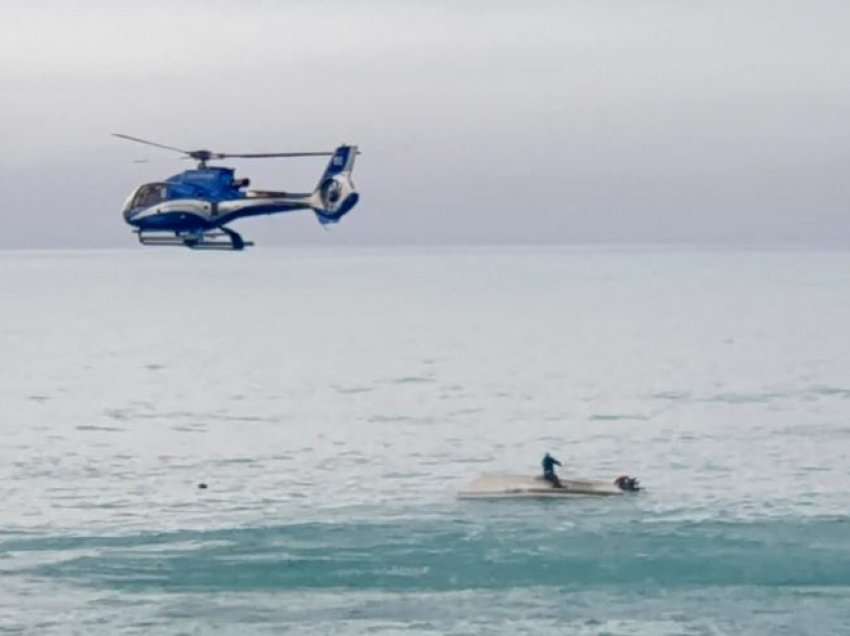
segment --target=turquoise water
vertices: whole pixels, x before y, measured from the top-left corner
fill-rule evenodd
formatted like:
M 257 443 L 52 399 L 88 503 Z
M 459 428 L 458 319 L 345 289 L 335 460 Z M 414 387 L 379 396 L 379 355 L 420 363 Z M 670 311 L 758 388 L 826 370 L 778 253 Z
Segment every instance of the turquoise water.
M 368 633 L 789 634 L 850 633 L 850 420 L 849 255 L 841 252 L 490 248 L 486 249 L 258 250 L 245 256 L 164 251 L 7 253 L 0 255 L 0 325 L 4 363 L 0 375 L 0 497 L 0 633 Z M 565 460 L 565 473 L 603 479 L 625 472 L 639 475 L 647 490 L 634 497 L 561 501 L 461 501 L 454 494 L 482 472 L 533 472 L 547 449 Z

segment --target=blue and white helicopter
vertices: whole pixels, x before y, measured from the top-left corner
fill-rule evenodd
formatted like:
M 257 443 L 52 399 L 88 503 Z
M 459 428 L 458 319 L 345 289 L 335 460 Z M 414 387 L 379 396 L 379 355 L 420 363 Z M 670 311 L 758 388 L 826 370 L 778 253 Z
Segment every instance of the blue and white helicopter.
M 355 157 L 359 153 L 356 146 L 342 145 L 333 152 L 270 153 L 222 153 L 205 150 L 186 150 L 118 133 L 112 133 L 116 137 L 178 152 L 198 162 L 197 168 L 172 176 L 163 181 L 141 185 L 129 196 L 123 209 L 123 215 L 127 223 L 134 227 L 140 242 L 145 245 L 184 246 L 195 249 L 240 250 L 254 244 L 245 240 L 227 224 L 244 217 L 304 210 L 312 210 L 322 225 L 336 223 L 357 204 L 359 197 L 351 177 Z M 297 194 L 280 191 L 260 191 L 246 189 L 250 182 L 249 178 L 235 178 L 233 168 L 206 165 L 208 161 L 232 158 L 308 157 L 306 156 L 332 156 L 314 192 Z

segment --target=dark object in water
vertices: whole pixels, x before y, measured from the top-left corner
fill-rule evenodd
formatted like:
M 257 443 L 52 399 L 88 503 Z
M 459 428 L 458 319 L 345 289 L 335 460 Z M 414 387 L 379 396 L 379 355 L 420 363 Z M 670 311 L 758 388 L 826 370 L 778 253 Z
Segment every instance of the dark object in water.
M 207 489 L 207 487 L 208 487 L 206 483 L 199 483 L 198 486 L 199 489 Z
M 640 490 L 639 482 L 637 478 L 625 475 L 621 475 L 614 480 L 614 484 L 619 488 L 624 491 L 636 491 Z

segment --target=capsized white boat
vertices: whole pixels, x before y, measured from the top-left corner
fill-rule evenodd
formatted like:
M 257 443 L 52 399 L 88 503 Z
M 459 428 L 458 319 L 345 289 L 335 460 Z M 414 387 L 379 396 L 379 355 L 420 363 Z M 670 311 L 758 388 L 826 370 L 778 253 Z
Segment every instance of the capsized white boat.
M 511 474 L 483 474 L 458 493 L 458 498 L 473 499 L 506 498 L 537 498 L 583 496 L 616 496 L 639 490 L 637 479 L 626 476 L 621 476 L 609 481 L 599 480 L 578 480 L 559 477 L 563 487 L 557 488 L 540 476 L 534 476 Z

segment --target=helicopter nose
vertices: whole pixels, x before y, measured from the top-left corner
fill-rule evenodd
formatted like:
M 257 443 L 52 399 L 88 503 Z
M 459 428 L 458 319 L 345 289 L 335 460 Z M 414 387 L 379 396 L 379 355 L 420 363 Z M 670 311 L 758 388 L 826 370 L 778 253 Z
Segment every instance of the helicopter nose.
M 138 215 L 141 210 L 138 208 L 128 208 L 123 211 L 123 216 L 125 220 L 128 224 L 135 225 L 134 220 Z

